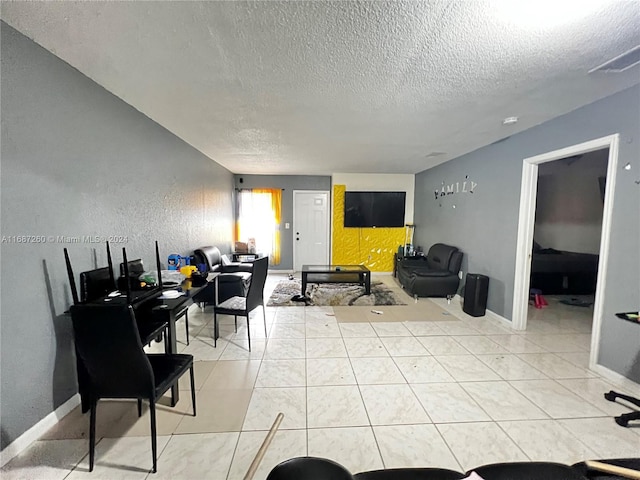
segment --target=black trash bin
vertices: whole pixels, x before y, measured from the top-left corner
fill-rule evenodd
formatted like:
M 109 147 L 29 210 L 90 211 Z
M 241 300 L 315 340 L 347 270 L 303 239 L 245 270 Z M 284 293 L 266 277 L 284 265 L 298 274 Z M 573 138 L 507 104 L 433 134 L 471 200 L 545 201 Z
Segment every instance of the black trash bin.
M 479 274 L 468 273 L 466 277 L 464 298 L 463 307 L 463 311 L 468 314 L 475 317 L 484 316 L 486 311 L 488 293 L 489 277 Z

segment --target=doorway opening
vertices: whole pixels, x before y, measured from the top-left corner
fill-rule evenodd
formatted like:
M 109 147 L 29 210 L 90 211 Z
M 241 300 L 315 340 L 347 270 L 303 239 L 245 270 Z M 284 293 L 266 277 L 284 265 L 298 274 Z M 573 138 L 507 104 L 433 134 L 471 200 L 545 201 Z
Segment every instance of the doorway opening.
M 529 304 L 535 222 L 539 174 L 540 165 L 564 159 L 576 158 L 600 150 L 608 150 L 604 195 L 597 267 L 596 284 L 593 308 L 592 330 L 589 366 L 593 368 L 597 361 L 603 305 L 604 283 L 606 276 L 608 260 L 611 221 L 613 202 L 613 193 L 615 186 L 619 136 L 616 134 L 536 156 L 524 159 L 521 192 L 515 271 L 513 313 L 513 328 L 526 331 Z M 563 277 L 563 286 L 568 287 L 568 280 Z

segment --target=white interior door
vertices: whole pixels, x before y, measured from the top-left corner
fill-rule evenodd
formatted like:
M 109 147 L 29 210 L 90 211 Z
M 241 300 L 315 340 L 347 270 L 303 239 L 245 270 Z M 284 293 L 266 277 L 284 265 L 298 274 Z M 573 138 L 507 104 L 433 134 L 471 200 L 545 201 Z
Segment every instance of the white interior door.
M 329 213 L 329 191 L 293 191 L 293 244 L 294 270 L 299 272 L 304 264 L 329 264 Z

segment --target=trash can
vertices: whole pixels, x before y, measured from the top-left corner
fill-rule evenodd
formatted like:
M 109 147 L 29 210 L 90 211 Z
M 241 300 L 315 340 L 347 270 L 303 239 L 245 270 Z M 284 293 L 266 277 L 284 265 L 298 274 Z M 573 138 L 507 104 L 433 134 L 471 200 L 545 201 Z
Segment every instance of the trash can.
M 489 277 L 479 274 L 468 273 L 466 277 L 464 298 L 463 307 L 463 311 L 468 314 L 475 317 L 484 316 L 486 311 L 488 293 Z

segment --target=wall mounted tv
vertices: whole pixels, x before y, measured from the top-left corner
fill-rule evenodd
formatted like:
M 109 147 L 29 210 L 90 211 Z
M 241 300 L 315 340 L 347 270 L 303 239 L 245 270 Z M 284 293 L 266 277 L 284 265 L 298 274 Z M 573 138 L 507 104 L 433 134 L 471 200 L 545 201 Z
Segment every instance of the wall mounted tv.
M 345 191 L 344 227 L 403 227 L 405 223 L 405 208 L 406 192 L 379 192 Z

